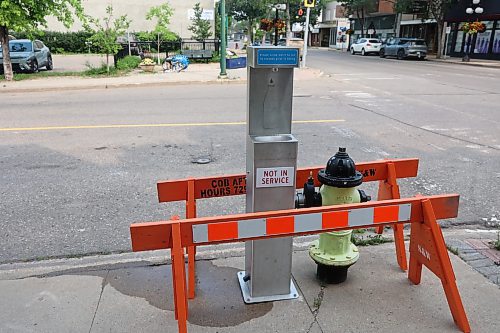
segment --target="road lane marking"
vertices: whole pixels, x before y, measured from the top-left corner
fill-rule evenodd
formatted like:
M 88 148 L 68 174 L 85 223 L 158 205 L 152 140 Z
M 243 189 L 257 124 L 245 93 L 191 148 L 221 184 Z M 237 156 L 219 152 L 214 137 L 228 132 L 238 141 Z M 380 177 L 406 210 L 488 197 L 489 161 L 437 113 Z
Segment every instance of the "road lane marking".
M 37 127 L 4 128 L 0 128 L 0 132 L 32 131 L 66 130 L 75 129 L 105 129 L 138 128 L 168 127 L 197 127 L 220 126 L 245 125 L 247 122 L 216 122 L 212 123 L 174 123 L 152 124 L 126 124 L 104 125 L 91 125 L 69 126 L 59 126 Z M 292 121 L 293 124 L 304 124 L 327 123 L 345 122 L 345 119 L 324 119 L 320 120 L 300 120 Z

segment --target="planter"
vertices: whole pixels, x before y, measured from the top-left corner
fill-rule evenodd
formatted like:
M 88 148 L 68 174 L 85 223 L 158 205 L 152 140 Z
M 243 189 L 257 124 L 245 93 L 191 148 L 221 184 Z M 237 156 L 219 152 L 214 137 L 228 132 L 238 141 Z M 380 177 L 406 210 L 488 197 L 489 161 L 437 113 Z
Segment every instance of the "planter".
M 247 65 L 247 58 L 245 57 L 240 57 L 236 58 L 227 58 L 226 61 L 226 68 L 228 69 L 232 69 L 245 68 Z
M 141 65 L 140 68 L 145 72 L 154 72 L 155 66 L 156 65 Z

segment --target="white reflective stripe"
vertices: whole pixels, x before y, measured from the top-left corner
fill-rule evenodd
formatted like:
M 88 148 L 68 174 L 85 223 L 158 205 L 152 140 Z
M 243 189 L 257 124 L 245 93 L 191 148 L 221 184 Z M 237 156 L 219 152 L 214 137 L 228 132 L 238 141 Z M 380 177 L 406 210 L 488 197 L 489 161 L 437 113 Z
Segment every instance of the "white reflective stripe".
M 208 225 L 206 224 L 200 224 L 198 225 L 193 225 L 192 229 L 193 235 L 193 243 L 201 243 L 208 242 Z
M 321 230 L 322 228 L 322 213 L 313 213 L 315 214 L 297 215 L 295 216 L 294 221 L 294 231 L 298 233 L 299 232 L 303 232 Z
M 238 221 L 238 239 L 242 239 L 266 236 L 266 217 L 259 219 L 242 220 Z M 314 213 L 310 214 L 294 215 L 294 232 L 297 233 L 315 231 L 322 231 L 322 217 L 323 213 Z M 374 207 L 366 208 L 354 209 L 348 210 L 348 226 L 353 227 L 374 224 Z M 208 224 L 199 224 L 192 227 L 193 237 L 193 243 L 205 243 L 209 242 L 208 235 Z M 402 204 L 398 206 L 398 221 L 386 221 L 389 222 L 402 222 L 409 221 L 411 217 L 411 204 Z
M 374 222 L 374 209 L 372 208 L 362 208 L 360 209 L 354 209 L 349 211 L 348 216 L 348 225 L 351 226 L 357 226 L 373 224 Z
M 403 205 L 399 205 L 398 221 L 409 221 L 411 217 L 411 204 L 401 204 Z
M 266 236 L 266 219 L 252 219 L 246 220 L 238 221 L 238 239 Z

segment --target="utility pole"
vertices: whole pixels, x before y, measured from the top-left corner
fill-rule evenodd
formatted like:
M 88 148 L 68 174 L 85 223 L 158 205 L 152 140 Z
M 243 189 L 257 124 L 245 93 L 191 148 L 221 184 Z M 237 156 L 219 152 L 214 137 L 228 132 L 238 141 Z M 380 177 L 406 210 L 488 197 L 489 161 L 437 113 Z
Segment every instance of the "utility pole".
M 220 57 L 220 71 L 219 78 L 225 78 L 227 77 L 226 68 L 226 19 L 225 0 L 221 0 L 219 5 L 220 10 L 221 22 L 221 30 Z
M 306 62 L 308 46 L 309 29 L 310 11 L 310 7 L 307 7 L 306 15 L 306 19 L 304 37 L 304 45 L 303 52 L 302 67 L 305 68 L 306 66 Z

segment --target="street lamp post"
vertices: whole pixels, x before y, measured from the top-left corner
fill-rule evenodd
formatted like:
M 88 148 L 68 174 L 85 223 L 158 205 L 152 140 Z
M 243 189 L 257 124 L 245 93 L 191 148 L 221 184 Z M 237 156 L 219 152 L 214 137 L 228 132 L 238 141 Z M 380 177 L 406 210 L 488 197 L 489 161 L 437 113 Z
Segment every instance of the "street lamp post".
M 348 19 L 349 21 L 349 29 L 351 33 L 349 35 L 348 47 L 347 50 L 349 51 L 351 47 L 353 38 L 354 36 L 354 24 L 355 20 L 353 16 L 354 15 L 349 15 Z
M 279 13 L 279 9 L 277 6 L 275 9 L 275 38 L 274 45 L 277 46 L 278 46 L 278 34 L 279 30 L 278 27 Z
M 227 77 L 226 66 L 226 19 L 225 0 L 221 0 L 220 5 L 219 3 L 220 8 L 221 24 L 221 30 L 220 57 L 220 71 L 219 78 L 225 78 Z
M 475 14 L 478 15 L 483 13 L 484 11 L 482 7 L 480 7 L 480 0 L 472 0 L 472 6 L 467 8 L 466 10 L 466 14 L 470 16 L 469 23 L 471 23 Z M 470 60 L 470 51 L 472 39 L 472 33 L 468 32 L 466 47 L 464 51 L 464 56 L 462 59 L 463 62 L 469 62 Z
M 275 30 L 275 36 L 274 45 L 277 46 L 278 46 L 279 40 L 279 29 L 278 25 L 279 19 L 279 10 L 281 10 L 285 11 L 287 7 L 287 5 L 285 4 L 276 4 L 275 6 L 274 4 L 275 14 L 275 18 L 274 22 Z

